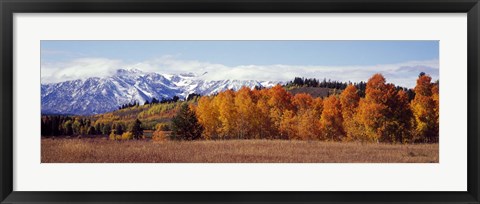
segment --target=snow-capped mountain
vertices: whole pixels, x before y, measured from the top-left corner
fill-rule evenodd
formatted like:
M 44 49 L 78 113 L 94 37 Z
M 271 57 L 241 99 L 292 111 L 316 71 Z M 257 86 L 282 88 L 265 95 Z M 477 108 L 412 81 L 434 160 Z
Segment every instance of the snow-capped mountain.
M 227 80 L 211 81 L 202 79 L 208 72 L 201 75 L 197 75 L 192 73 L 180 74 L 162 74 L 150 72 L 150 73 L 143 72 L 137 69 L 119 69 L 112 76 L 104 77 L 96 77 L 80 80 L 67 81 L 58 83 L 41 84 L 41 93 L 42 113 L 47 114 L 67 114 L 88 115 L 102 113 L 112 111 L 122 105 L 136 101 L 141 104 L 154 98 L 160 99 L 164 98 L 168 99 L 178 95 L 181 98 L 186 98 L 189 94 L 194 93 L 202 95 L 211 95 L 229 89 L 237 90 L 244 86 L 251 88 L 257 87 L 272 87 L 279 82 L 248 80 Z

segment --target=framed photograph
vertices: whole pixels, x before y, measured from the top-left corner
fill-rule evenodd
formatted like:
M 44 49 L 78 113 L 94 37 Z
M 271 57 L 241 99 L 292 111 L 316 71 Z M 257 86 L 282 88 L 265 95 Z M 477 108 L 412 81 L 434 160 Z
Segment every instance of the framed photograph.
M 431 203 L 479 203 L 478 99 L 479 85 L 479 0 L 387 1 L 262 1 L 171 1 L 163 0 L 141 1 L 59 1 L 39 0 L 35 1 L 1 1 L 1 128 L 1 197 L 1 203 L 37 203 L 70 202 L 89 203 L 144 202 L 167 203 L 281 203 L 368 203 L 372 202 Z

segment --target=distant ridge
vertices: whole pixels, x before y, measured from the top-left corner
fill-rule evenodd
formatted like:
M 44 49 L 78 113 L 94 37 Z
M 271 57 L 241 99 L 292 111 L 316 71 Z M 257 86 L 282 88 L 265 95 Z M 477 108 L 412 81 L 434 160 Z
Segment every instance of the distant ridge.
M 244 86 L 252 88 L 256 87 L 271 87 L 281 82 L 249 80 L 226 80 L 210 81 L 201 79 L 201 76 L 207 75 L 207 72 L 197 75 L 193 73 L 175 74 L 163 74 L 151 72 L 146 72 L 136 69 L 118 69 L 113 76 L 103 77 L 93 77 L 81 80 L 75 80 L 56 83 L 41 84 L 41 98 L 42 114 L 92 115 L 112 111 L 122 105 L 136 101 L 142 104 L 146 101 L 155 98 L 160 99 L 164 98 L 168 99 L 174 96 L 178 96 L 183 99 L 192 93 L 203 95 L 211 95 L 229 89 L 237 90 Z

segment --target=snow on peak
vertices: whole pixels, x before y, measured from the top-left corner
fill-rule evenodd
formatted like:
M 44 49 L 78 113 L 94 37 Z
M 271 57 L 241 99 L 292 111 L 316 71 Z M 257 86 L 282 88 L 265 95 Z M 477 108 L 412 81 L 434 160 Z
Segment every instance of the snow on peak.
M 182 77 L 196 77 L 198 76 L 194 73 L 190 72 L 189 73 L 185 73 L 179 74 L 178 75 Z
M 130 74 L 138 75 L 145 74 L 144 72 L 136 68 L 128 68 L 124 69 L 119 69 L 115 71 L 116 75 L 132 75 Z
M 257 87 L 272 87 L 279 82 L 247 80 L 220 80 L 214 81 L 201 79 L 207 72 L 200 75 L 194 73 L 172 74 L 146 73 L 138 69 L 132 68 L 127 69 L 118 69 L 113 76 L 100 78 L 94 77 L 83 80 L 67 81 L 58 83 L 42 84 L 41 95 L 42 113 L 57 114 L 69 114 L 88 115 L 102 113 L 116 110 L 119 106 L 136 101 L 142 103 L 146 101 L 150 101 L 153 97 L 159 99 L 180 96 L 180 98 L 186 98 L 189 94 L 194 93 L 202 95 L 211 95 L 229 89 L 237 90 L 244 86 L 251 88 Z

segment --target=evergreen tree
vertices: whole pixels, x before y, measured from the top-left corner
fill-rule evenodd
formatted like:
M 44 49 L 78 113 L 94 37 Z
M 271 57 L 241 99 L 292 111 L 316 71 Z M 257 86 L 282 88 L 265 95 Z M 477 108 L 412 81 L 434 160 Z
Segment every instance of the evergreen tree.
M 44 121 L 43 116 L 41 119 L 41 136 L 46 136 L 47 134 L 47 128 Z
M 196 99 L 196 98 L 202 96 L 199 94 L 192 93 L 188 95 L 186 100 L 188 101 Z
M 179 99 L 179 97 L 178 96 L 174 96 L 172 99 L 173 102 L 177 102 Z
M 87 134 L 90 135 L 95 135 L 96 133 L 96 129 L 92 126 L 91 125 L 88 129 Z
M 102 134 L 101 129 L 102 131 L 102 125 L 104 124 L 96 123 L 95 126 L 95 134 Z
M 199 123 L 197 118 L 194 112 L 189 108 L 187 104 L 182 104 L 182 105 L 176 116 L 172 119 L 172 134 L 173 138 L 176 138 L 184 140 L 195 140 L 200 138 L 203 130 L 203 128 Z
M 118 135 L 122 135 L 124 131 L 123 132 L 123 128 L 121 124 L 116 124 L 115 129 L 115 134 Z
M 140 139 L 143 134 L 143 128 L 141 126 L 141 121 L 137 119 L 136 119 L 131 126 L 131 133 L 133 134 L 133 138 L 136 139 Z
M 110 124 L 105 124 L 102 129 L 102 133 L 103 135 L 107 135 L 111 133 L 111 128 Z

